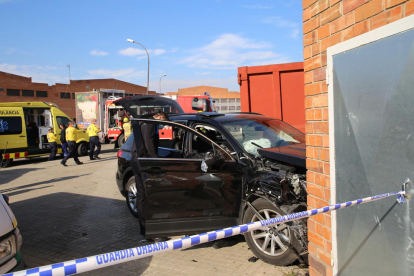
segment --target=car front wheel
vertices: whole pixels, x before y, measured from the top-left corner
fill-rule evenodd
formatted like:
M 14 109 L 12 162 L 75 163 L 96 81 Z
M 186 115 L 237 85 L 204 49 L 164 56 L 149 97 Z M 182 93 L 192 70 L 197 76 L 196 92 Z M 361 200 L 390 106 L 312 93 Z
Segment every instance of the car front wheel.
M 132 176 L 128 181 L 125 187 L 126 192 L 127 190 L 126 201 L 128 208 L 132 215 L 133 215 L 136 217 L 138 217 L 137 205 L 136 206 L 137 192 L 136 185 L 134 176 Z
M 284 266 L 292 264 L 297 259 L 296 255 L 288 245 L 290 243 L 297 242 L 295 236 L 289 224 L 281 224 L 277 225 L 277 233 L 275 233 L 274 227 L 264 227 L 244 234 L 247 243 L 254 254 L 264 262 L 274 265 Z M 253 206 L 265 220 L 280 216 L 286 215 L 284 212 L 266 200 L 259 198 L 252 203 Z M 243 223 L 245 224 L 255 222 L 261 220 L 251 208 L 248 208 L 244 216 Z

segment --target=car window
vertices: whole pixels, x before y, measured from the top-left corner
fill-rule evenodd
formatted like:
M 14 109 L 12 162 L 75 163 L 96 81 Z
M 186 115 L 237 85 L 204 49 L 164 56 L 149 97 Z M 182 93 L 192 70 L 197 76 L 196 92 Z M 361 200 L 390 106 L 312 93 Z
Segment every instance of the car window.
M 61 116 L 57 116 L 56 118 L 58 127 L 61 124 L 65 124 L 63 125 L 68 126 L 69 121 L 72 121 L 69 118 Z
M 221 148 L 230 154 L 234 154 L 235 152 L 232 146 L 231 145 L 227 140 L 223 134 L 214 127 L 210 125 L 202 124 L 196 124 L 193 126 L 198 132 L 202 133 L 213 141 L 217 143 Z M 211 147 L 212 146 L 208 147 L 211 148 Z
M 146 121 L 140 120 L 141 132 L 143 132 L 143 127 L 147 127 L 144 125 L 157 125 L 156 131 L 158 131 L 157 138 L 156 138 L 158 146 L 158 156 L 164 158 L 179 158 L 202 159 L 207 152 L 210 151 L 218 153 L 226 160 L 233 160 L 229 153 L 228 153 L 217 145 L 213 147 L 214 137 L 206 137 L 204 133 L 199 133 L 188 127 L 178 123 L 154 120 Z M 141 139 L 145 142 L 143 144 L 144 150 L 140 150 L 140 158 L 149 157 L 147 152 L 150 148 L 149 142 L 145 139 Z M 129 148 L 130 142 L 132 146 L 133 139 L 129 138 L 123 147 Z
M 20 117 L 1 117 L 0 122 L 0 135 L 6 135 L 21 134 L 22 132 L 22 118 Z

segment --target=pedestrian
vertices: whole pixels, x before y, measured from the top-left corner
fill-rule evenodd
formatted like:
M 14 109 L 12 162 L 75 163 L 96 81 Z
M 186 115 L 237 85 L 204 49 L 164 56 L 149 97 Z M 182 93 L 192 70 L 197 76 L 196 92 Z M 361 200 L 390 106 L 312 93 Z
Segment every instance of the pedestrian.
M 48 161 L 52 161 L 55 157 L 56 155 L 57 145 L 56 140 L 57 142 L 57 137 L 55 133 L 54 135 L 54 129 L 50 127 L 48 130 L 47 138 L 48 140 L 49 146 L 51 150 L 51 153 L 48 159 Z
M 66 125 L 63 123 L 59 124 L 59 126 L 61 130 L 60 137 L 60 141 L 63 153 L 63 154 L 65 157 L 68 153 L 68 145 L 66 139 Z
M 126 116 L 123 120 L 123 123 L 124 121 L 122 128 L 123 126 L 124 132 L 124 142 L 126 142 L 128 138 L 131 134 L 132 130 L 132 127 L 130 122 L 128 118 Z
M 102 131 L 96 126 L 97 119 L 92 119 L 92 121 L 87 130 L 89 136 L 90 144 L 90 151 L 89 156 L 91 161 L 92 160 L 101 159 L 98 156 L 100 152 L 101 146 L 101 144 L 99 140 L 98 133 Z M 95 150 L 95 145 L 97 148 L 96 153 Z
M 159 129 L 158 131 L 159 125 L 157 124 L 149 124 L 145 123 L 143 124 L 142 125 L 142 132 L 143 140 L 147 157 L 155 158 L 158 157 L 159 134 Z M 168 121 L 169 119 L 167 114 L 163 112 L 157 112 L 153 117 L 154 119 L 159 120 L 166 120 Z
M 68 153 L 63 159 L 60 163 L 64 166 L 67 166 L 66 162 L 69 158 L 73 157 L 76 164 L 79 165 L 83 164 L 83 163 L 79 161 L 77 151 L 76 137 L 76 133 L 81 132 L 81 130 L 77 130 L 74 126 L 74 122 L 70 121 L 72 122 L 69 122 L 65 132 L 66 136 L 66 140 L 68 143 Z

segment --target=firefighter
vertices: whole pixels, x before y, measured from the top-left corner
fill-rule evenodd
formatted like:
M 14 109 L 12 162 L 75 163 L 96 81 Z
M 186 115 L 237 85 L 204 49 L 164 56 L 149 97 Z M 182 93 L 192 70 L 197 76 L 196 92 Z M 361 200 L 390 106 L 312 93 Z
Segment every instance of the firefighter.
M 51 150 L 51 153 L 48 159 L 48 161 L 52 161 L 55 158 L 57 149 L 57 145 L 56 140 L 57 142 L 57 137 L 55 133 L 54 135 L 54 131 L 53 128 L 50 127 L 48 130 L 47 138 L 48 140 L 49 146 Z
M 123 120 L 124 124 L 123 122 L 124 136 L 124 141 L 126 142 L 132 131 L 132 127 L 130 122 L 128 118 L 126 116 Z
M 96 119 L 92 119 L 92 121 L 87 130 L 89 136 L 90 144 L 90 150 L 89 154 L 90 160 L 94 160 L 99 159 L 101 158 L 97 156 L 99 155 L 101 148 L 101 144 L 99 140 L 98 133 L 102 131 L 100 130 L 95 124 L 97 120 Z M 95 145 L 97 148 L 96 153 L 95 150 Z
M 77 150 L 76 137 L 76 133 L 81 132 L 83 132 L 81 130 L 77 130 L 74 126 L 75 123 L 71 121 L 71 122 L 68 123 L 68 127 L 66 130 L 66 139 L 68 143 L 68 155 L 65 156 L 61 162 L 62 166 L 67 166 L 66 161 L 71 157 L 73 157 L 75 162 L 78 166 L 83 164 L 78 158 Z

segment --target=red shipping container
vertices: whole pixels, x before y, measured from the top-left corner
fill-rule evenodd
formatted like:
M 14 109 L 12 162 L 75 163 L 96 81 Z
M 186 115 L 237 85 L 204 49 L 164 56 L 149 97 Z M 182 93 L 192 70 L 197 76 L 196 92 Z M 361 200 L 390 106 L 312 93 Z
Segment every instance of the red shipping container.
M 238 82 L 240 86 L 241 112 L 255 112 L 282 120 L 303 132 L 305 131 L 305 106 L 304 83 L 304 69 L 303 62 L 257 66 L 247 66 L 238 68 Z

